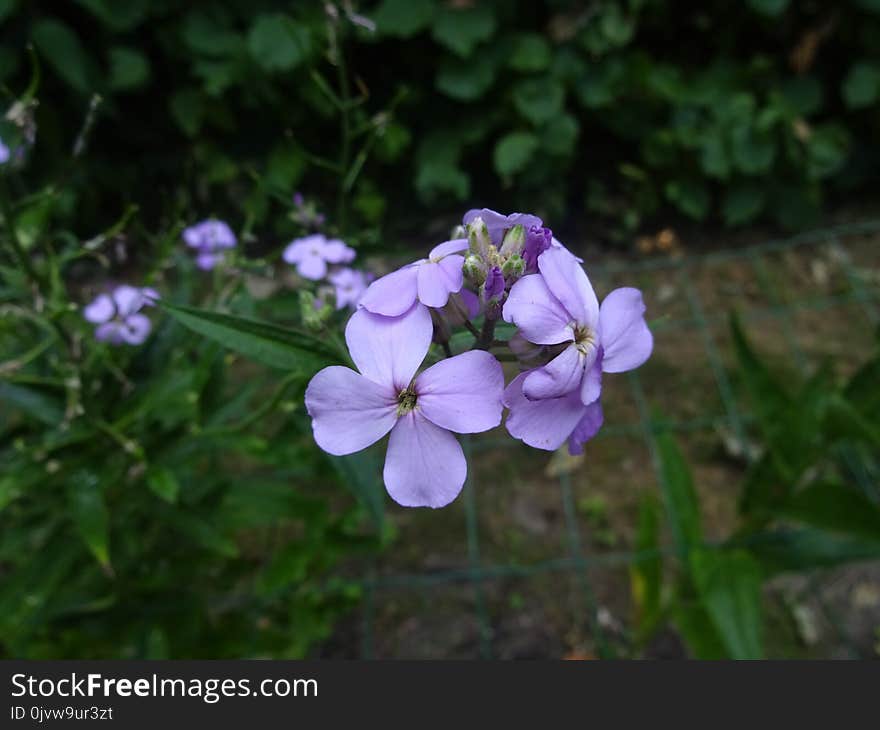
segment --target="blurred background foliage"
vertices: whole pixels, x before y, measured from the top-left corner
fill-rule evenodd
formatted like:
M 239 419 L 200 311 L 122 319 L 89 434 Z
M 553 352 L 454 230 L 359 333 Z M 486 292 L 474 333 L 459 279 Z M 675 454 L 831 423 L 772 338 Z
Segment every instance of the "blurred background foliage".
M 465 200 L 541 212 L 562 231 L 577 231 L 589 222 L 607 238 L 621 238 L 674 212 L 684 218 L 740 226 L 764 219 L 790 229 L 812 224 L 826 201 L 869 193 L 880 168 L 875 140 L 880 129 L 880 4 L 875 0 L 669 3 L 659 0 L 497 0 L 384 0 L 336 10 L 347 19 L 333 31 L 321 3 L 254 0 L 183 3 L 160 0 L 75 0 L 66 4 L 0 0 L 0 82 L 20 92 L 30 76 L 25 47 L 33 43 L 44 71 L 37 119 L 41 142 L 32 164 L 48 178 L 64 163 L 73 120 L 83 118 L 93 92 L 101 95 L 92 149 L 65 201 L 81 223 L 99 227 L 135 200 L 149 222 L 187 207 L 223 214 L 244 207 L 247 230 L 277 234 L 277 198 L 300 186 L 321 197 L 338 196 L 340 226 L 347 230 L 379 225 L 387 235 L 422 228 L 426 209 L 458 211 Z M 337 85 L 341 58 L 352 83 Z

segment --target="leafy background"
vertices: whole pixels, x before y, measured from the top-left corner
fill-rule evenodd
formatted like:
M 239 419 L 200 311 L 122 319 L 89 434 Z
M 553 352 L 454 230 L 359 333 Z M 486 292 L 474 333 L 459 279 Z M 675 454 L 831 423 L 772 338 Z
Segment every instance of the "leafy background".
M 543 212 L 561 230 L 576 231 L 587 223 L 617 239 L 671 214 L 738 227 L 763 218 L 790 229 L 812 224 L 825 202 L 869 193 L 878 176 L 878 95 L 880 91 L 880 5 L 874 0 L 849 0 L 839 3 L 751 0 L 745 3 L 670 3 L 657 0 L 571 1 L 384 0 L 358 8 L 377 25 L 375 33 L 349 22 L 341 39 L 353 80 L 350 124 L 369 153 L 350 186 L 348 228 L 378 225 L 390 235 L 419 229 L 427 211 L 458 211 L 466 200 Z M 249 229 L 279 235 L 275 195 L 300 185 L 318 196 L 337 192 L 327 161 L 338 161 L 340 142 L 334 100 L 321 91 L 335 82 L 335 66 L 328 62 L 322 3 L 230 0 L 210 3 L 86 0 L 65 3 L 1 1 L 0 81 L 14 88 L 28 79 L 26 44 L 32 42 L 44 68 L 44 90 L 38 114 L 41 145 L 34 164 L 48 175 L 62 163 L 72 120 L 81 118 L 94 91 L 103 97 L 85 177 L 90 186 L 68 193 L 81 221 L 95 226 L 132 201 L 150 221 L 190 205 L 224 214 L 243 203 Z

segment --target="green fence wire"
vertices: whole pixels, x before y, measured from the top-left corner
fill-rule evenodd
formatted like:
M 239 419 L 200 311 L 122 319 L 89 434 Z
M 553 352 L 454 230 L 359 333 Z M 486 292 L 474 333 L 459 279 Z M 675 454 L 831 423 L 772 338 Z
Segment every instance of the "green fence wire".
M 840 306 L 858 307 L 870 326 L 880 324 L 880 300 L 877 283 L 868 281 L 852 257 L 850 241 L 880 233 L 880 219 L 809 232 L 794 237 L 696 256 L 658 258 L 589 267 L 594 283 L 615 275 L 634 276 L 640 273 L 660 272 L 672 274 L 684 296 L 688 311 L 683 316 L 662 317 L 652 325 L 658 340 L 666 333 L 682 329 L 700 341 L 721 405 L 721 413 L 706 413 L 683 420 L 670 419 L 656 425 L 651 416 L 650 399 L 638 370 L 608 387 L 628 387 L 638 412 L 638 423 L 619 425 L 610 422 L 588 448 L 601 449 L 601 438 L 619 434 L 637 437 L 647 449 L 658 485 L 663 479 L 656 450 L 655 432 L 660 428 L 684 432 L 716 431 L 720 426 L 746 445 L 749 414 L 740 409 L 716 338 L 715 327 L 725 325 L 730 312 L 707 307 L 693 280 L 694 271 L 741 262 L 749 267 L 767 305 L 746 307 L 737 303 L 738 311 L 747 328 L 770 319 L 782 322 L 784 341 L 793 363 L 804 372 L 810 365 L 799 339 L 795 318 L 799 311 L 821 312 Z M 375 657 L 376 601 L 392 591 L 412 591 L 423 594 L 451 584 L 470 586 L 473 592 L 473 604 L 478 626 L 478 657 L 493 658 L 493 625 L 487 605 L 486 587 L 490 582 L 511 578 L 526 578 L 541 574 L 568 574 L 575 578 L 584 624 L 599 657 L 614 657 L 615 651 L 605 634 L 593 580 L 594 571 L 615 567 L 623 567 L 655 557 L 658 551 L 604 551 L 591 553 L 583 538 L 577 515 L 570 474 L 565 471 L 557 478 L 565 529 L 565 554 L 529 564 L 491 562 L 482 558 L 478 512 L 476 469 L 471 468 L 463 493 L 465 523 L 462 532 L 467 544 L 467 563 L 450 569 L 417 573 L 381 573 L 374 564 L 363 581 L 364 593 L 361 622 L 361 657 Z M 768 257 L 789 251 L 811 248 L 835 260 L 847 283 L 845 290 L 828 296 L 802 297 L 788 302 L 781 296 L 767 264 Z M 841 621 L 822 599 L 820 575 L 812 574 L 804 590 L 817 599 L 826 620 L 838 633 L 838 639 L 856 653 Z M 464 438 L 464 450 L 469 463 L 488 450 L 519 447 L 511 438 Z M 880 243 L 868 241 L 873 265 L 880 263 Z M 662 555 L 672 555 L 672 546 L 659 550 Z

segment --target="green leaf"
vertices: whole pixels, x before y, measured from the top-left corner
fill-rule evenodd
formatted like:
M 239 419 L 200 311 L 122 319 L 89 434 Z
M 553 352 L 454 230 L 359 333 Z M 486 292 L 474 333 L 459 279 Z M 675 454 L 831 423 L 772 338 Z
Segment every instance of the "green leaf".
M 427 28 L 434 16 L 435 8 L 435 0 L 384 0 L 372 15 L 378 34 L 408 38 Z
M 20 410 L 29 416 L 49 426 L 56 426 L 61 423 L 64 413 L 63 408 L 59 399 L 46 394 L 39 390 L 15 384 L 0 380 L 0 402 L 4 402 L 11 408 Z
M 760 564 L 745 550 L 702 550 L 693 551 L 690 557 L 691 574 L 703 604 L 730 657 L 734 659 L 758 659 L 763 657 L 761 595 L 762 574 Z
M 187 136 L 194 137 L 200 130 L 204 116 L 204 108 L 202 96 L 197 89 L 184 88 L 174 92 L 169 101 L 169 110 L 174 120 Z
M 860 109 L 872 106 L 877 100 L 880 95 L 880 66 L 870 63 L 861 62 L 854 65 L 849 71 L 842 84 L 842 96 L 847 106 L 852 109 Z
M 823 88 L 818 79 L 810 76 L 800 76 L 786 81 L 781 90 L 786 100 L 797 113 L 804 116 L 815 114 L 821 108 L 823 101 Z
M 436 85 L 437 89 L 452 98 L 463 101 L 471 101 L 479 98 L 490 88 L 495 76 L 494 62 L 483 54 L 468 62 L 455 59 L 443 63 L 436 77 Z
M 90 61 L 77 35 L 65 23 L 52 19 L 43 19 L 34 24 L 31 35 L 35 45 L 47 63 L 69 85 L 79 92 L 91 92 L 90 70 Z
M 254 21 L 248 34 L 247 43 L 250 54 L 265 71 L 287 71 L 301 64 L 308 56 L 311 46 L 311 39 L 308 27 L 301 23 L 297 23 L 287 16 L 279 13 L 259 15 Z
M 782 511 L 784 516 L 804 523 L 813 527 L 872 540 L 880 540 L 880 509 L 862 494 L 843 484 L 832 482 L 821 482 L 809 486 L 794 494 Z
M 67 484 L 67 498 L 69 514 L 79 534 L 95 557 L 103 567 L 108 568 L 110 564 L 109 549 L 109 514 L 104 500 L 103 489 L 97 475 L 90 471 L 80 470 L 71 475 Z
M 860 368 L 847 384 L 844 390 L 843 396 L 850 403 L 864 416 L 870 418 L 873 414 L 875 418 L 880 411 L 880 388 L 876 387 L 880 380 L 880 356 L 873 358 Z
M 673 621 L 691 652 L 697 658 L 703 660 L 715 660 L 729 658 L 729 654 L 719 634 L 704 605 L 693 597 L 683 599 L 679 598 L 672 607 L 671 612 Z
M 807 174 L 812 179 L 820 179 L 830 176 L 839 171 L 846 161 L 849 149 L 849 135 L 846 129 L 838 125 L 832 124 L 827 124 L 814 128 L 807 142 Z
M 637 613 L 637 622 L 639 634 L 644 637 L 649 636 L 657 625 L 661 617 L 662 561 L 659 542 L 660 508 L 653 495 L 648 494 L 643 496 L 640 502 L 638 526 L 636 536 L 636 550 L 639 556 L 637 560 L 631 564 L 630 571 L 631 592 Z
M 440 44 L 448 48 L 461 57 L 468 57 L 478 44 L 489 39 L 495 31 L 496 25 L 494 13 L 490 6 L 486 4 L 481 4 L 475 7 L 464 8 L 444 7 L 439 11 L 432 27 L 432 37 Z
M 565 97 L 565 92 L 563 86 L 555 80 L 548 78 L 537 78 L 520 82 L 515 88 L 513 94 L 513 104 L 522 117 L 530 121 L 533 125 L 538 126 L 556 117 L 561 114 Z
M 767 172 L 772 166 L 776 153 L 776 147 L 773 137 L 769 131 L 760 131 L 754 127 L 747 125 L 742 125 L 734 128 L 731 134 L 731 146 L 732 160 L 739 170 L 748 175 L 754 175 Z
M 143 86 L 150 78 L 150 68 L 148 59 L 139 51 L 124 47 L 110 48 L 109 55 L 110 74 L 109 83 L 111 89 L 119 91 L 131 90 Z
M 123 3 L 116 0 L 75 0 L 81 5 L 85 7 L 90 11 L 103 23 L 111 29 L 117 32 L 126 32 L 136 27 L 146 19 L 150 10 L 150 0 L 127 0 Z
M 531 160 L 539 145 L 538 139 L 534 134 L 525 132 L 512 132 L 501 138 L 495 146 L 493 158 L 495 169 L 502 178 L 507 178 L 523 170 Z
M 692 479 L 691 471 L 672 435 L 668 431 L 664 430 L 656 434 L 656 445 L 661 467 L 661 484 L 667 513 L 674 542 L 680 558 L 685 559 L 690 549 L 702 543 L 702 530 L 700 522 L 699 506 Z
M 268 323 L 232 315 L 170 304 L 166 302 L 160 302 L 160 306 L 179 322 L 190 329 L 239 353 L 271 367 L 308 375 L 328 364 L 339 361 L 340 354 L 315 336 Z
M 760 185 L 750 182 L 743 182 L 732 186 L 726 191 L 722 207 L 722 212 L 725 224 L 729 226 L 735 226 L 749 223 L 759 215 L 765 204 L 765 191 Z
M 560 114 L 549 121 L 541 131 L 541 148 L 549 153 L 562 157 L 568 157 L 573 153 L 579 132 L 579 125 L 576 118 L 568 114 Z
M 381 529 L 384 522 L 385 514 L 384 510 L 385 490 L 380 478 L 382 463 L 375 449 L 366 449 L 358 453 L 343 457 L 328 457 L 344 484 L 365 508 L 377 529 Z
M 537 33 L 525 33 L 515 36 L 512 42 L 513 48 L 512 52 L 508 59 L 509 66 L 518 71 L 527 72 L 542 71 L 549 66 L 552 58 L 550 46 L 545 38 Z
M 792 571 L 799 572 L 819 568 L 832 567 L 849 563 L 880 559 L 880 538 L 872 539 L 830 532 L 815 528 L 793 529 L 781 528 L 752 534 L 737 542 L 758 559 L 767 574 Z
M 145 476 L 146 482 L 149 488 L 159 497 L 169 503 L 176 503 L 178 495 L 180 491 L 180 485 L 174 473 L 170 469 L 159 467 L 151 467 L 147 472 Z
M 775 17 L 783 13 L 788 6 L 790 0 L 748 0 L 749 6 L 757 12 L 770 17 Z
M 668 181 L 664 189 L 667 198 L 680 210 L 686 215 L 697 220 L 703 220 L 708 214 L 711 200 L 707 189 L 704 184 L 696 180 L 685 179 Z

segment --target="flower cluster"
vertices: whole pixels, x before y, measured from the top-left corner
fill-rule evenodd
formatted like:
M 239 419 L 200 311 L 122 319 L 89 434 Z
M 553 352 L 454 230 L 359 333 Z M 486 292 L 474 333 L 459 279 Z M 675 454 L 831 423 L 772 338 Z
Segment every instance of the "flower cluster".
M 228 224 L 222 221 L 214 219 L 208 219 L 189 227 L 185 228 L 182 235 L 186 245 L 196 251 L 196 265 L 203 270 L 212 270 L 223 261 L 227 250 L 234 248 L 237 244 L 236 236 Z
M 367 272 L 343 265 L 353 262 L 356 256 L 356 251 L 338 239 L 329 239 L 323 234 L 317 233 L 295 239 L 283 250 L 282 257 L 284 261 L 294 266 L 299 276 L 307 280 L 319 282 L 326 280 L 332 286 L 319 288 L 318 295 L 313 299 L 315 308 L 320 311 L 325 305 L 325 299 L 333 296 L 336 311 L 347 307 L 356 308 L 373 277 Z M 328 306 L 327 311 L 333 311 Z
M 555 450 L 567 442 L 571 453 L 581 453 L 584 443 L 598 432 L 604 420 L 601 405 L 602 374 L 632 370 L 647 360 L 654 345 L 640 291 L 632 288 L 615 289 L 600 304 L 579 259 L 557 240 L 538 216 L 517 213 L 507 216 L 486 209 L 469 211 L 450 239 L 434 247 L 427 256 L 370 283 L 346 329 L 346 343 L 359 373 L 344 367 L 326 367 L 311 380 L 305 398 L 317 444 L 332 455 L 355 453 L 390 433 L 383 477 L 389 493 L 400 505 L 440 507 L 452 501 L 463 487 L 467 469 L 461 448 L 451 433 L 477 433 L 499 426 L 504 406 L 510 411 L 505 424 L 510 435 L 538 449 Z M 451 347 L 453 329 L 464 326 L 475 336 L 470 351 L 454 354 Z M 490 351 L 501 347 L 498 357 L 518 361 L 521 372 L 505 387 L 500 361 Z M 446 357 L 416 376 L 433 340 L 442 346 Z M 502 319 L 517 328 L 506 342 L 495 338 L 495 325 Z M 327 262 L 324 240 L 309 255 Z
M 89 322 L 96 325 L 95 336 L 97 340 L 115 345 L 140 345 L 146 340 L 150 333 L 152 326 L 148 317 L 140 311 L 146 306 L 152 306 L 159 296 L 155 290 L 150 288 L 139 288 L 128 285 L 120 285 L 111 292 L 98 295 L 92 302 L 83 309 L 83 316 Z

